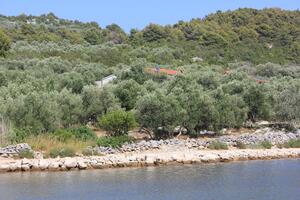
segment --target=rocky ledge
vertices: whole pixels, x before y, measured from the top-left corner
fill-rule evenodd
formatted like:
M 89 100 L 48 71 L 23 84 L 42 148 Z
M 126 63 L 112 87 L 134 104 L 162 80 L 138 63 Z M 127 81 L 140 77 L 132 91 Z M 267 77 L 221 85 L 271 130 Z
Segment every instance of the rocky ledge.
M 189 139 L 183 140 L 174 138 L 165 140 L 153 140 L 145 141 L 145 140 L 135 143 L 129 143 L 125 144 L 120 148 L 115 149 L 108 147 L 91 147 L 87 149 L 97 154 L 104 154 L 102 155 L 130 152 L 141 152 L 146 150 L 168 148 L 179 148 L 183 147 L 192 148 L 203 149 L 207 149 L 212 141 L 219 141 L 226 144 L 230 147 L 235 146 L 239 143 L 242 143 L 246 145 L 257 145 L 264 141 L 269 141 L 273 146 L 277 145 L 282 144 L 289 141 L 289 140 L 300 139 L 300 129 L 295 132 L 290 132 L 280 131 L 269 128 L 265 128 L 261 129 L 257 129 L 254 133 L 247 133 L 239 135 L 226 135 L 215 138 L 207 138 Z
M 234 161 L 247 160 L 275 159 L 288 158 L 300 158 L 300 149 L 272 149 L 264 150 L 260 149 L 254 150 L 255 149 L 240 150 L 236 149 L 232 150 L 222 150 L 218 151 L 214 150 L 204 150 L 183 148 L 172 151 L 164 150 L 146 151 L 142 153 L 135 152 L 131 153 L 112 154 L 104 156 L 76 157 L 72 158 L 41 159 L 28 159 L 16 160 L 5 158 L 0 159 L 0 172 L 33 171 L 63 171 L 74 170 L 97 169 L 123 167 L 138 167 L 159 165 L 176 164 L 210 163 Z

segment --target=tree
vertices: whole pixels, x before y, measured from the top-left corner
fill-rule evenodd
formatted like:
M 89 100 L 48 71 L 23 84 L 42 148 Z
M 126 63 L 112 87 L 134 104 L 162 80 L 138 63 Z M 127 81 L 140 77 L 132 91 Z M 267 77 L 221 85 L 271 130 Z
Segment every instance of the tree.
M 69 90 L 65 89 L 58 94 L 57 99 L 57 103 L 61 111 L 61 123 L 63 127 L 69 127 L 80 123 L 80 119 L 82 112 L 82 100 L 80 95 L 72 94 Z
M 2 57 L 6 56 L 7 52 L 10 48 L 11 46 L 11 41 L 9 37 L 0 29 L 0 58 L 2 55 Z
M 212 98 L 206 93 L 202 91 L 195 87 L 186 91 L 181 92 L 176 95 L 185 111 L 185 116 L 181 115 L 181 119 L 182 121 L 181 125 L 187 128 L 189 134 L 193 134 L 197 133 L 201 130 L 214 130 L 217 124 L 218 117 L 218 113 L 216 109 L 214 104 L 215 102 L 213 98 Z
M 113 111 L 106 114 L 100 118 L 99 119 L 99 125 L 111 134 L 111 135 L 116 136 L 124 135 L 128 134 L 128 131 L 136 126 L 136 123 L 134 115 L 130 112 L 126 112 L 121 110 L 116 110 L 118 111 Z
M 105 88 L 100 88 L 96 86 L 85 86 L 83 89 L 82 93 L 83 109 L 85 121 L 89 121 L 96 122 L 97 118 L 98 117 L 107 113 L 108 111 L 113 110 L 119 108 L 119 105 L 115 97 L 111 91 L 109 89 Z
M 300 86 L 298 83 L 298 87 L 296 84 L 289 84 L 286 88 L 279 92 L 275 97 L 275 109 L 276 115 L 280 120 L 287 121 L 300 121 Z
M 128 111 L 134 108 L 137 100 L 140 95 L 141 91 L 142 93 L 142 88 L 136 81 L 132 80 L 126 80 L 117 85 L 116 89 L 114 90 L 114 94 L 118 97 L 121 103 L 121 107 L 126 109 L 126 111 Z
M 264 87 L 261 85 L 256 85 L 252 84 L 247 90 L 244 95 L 244 100 L 248 107 L 249 108 L 248 117 L 250 120 L 255 121 L 258 119 L 267 119 L 270 117 L 271 111 L 271 105 L 269 97 L 268 97 Z
M 137 117 L 139 122 L 141 126 L 153 132 L 155 137 L 158 138 L 169 137 L 171 133 L 173 133 L 175 127 L 180 124 L 180 119 L 179 117 L 182 110 L 178 102 L 174 96 L 168 95 L 168 96 L 159 91 L 160 92 L 151 93 L 142 97 L 137 103 Z
M 163 27 L 160 26 L 155 24 L 151 24 L 147 26 L 143 31 L 143 37 L 146 42 L 153 42 L 158 41 L 167 37 L 166 33 L 163 28 Z
M 94 28 L 89 29 L 84 32 L 84 38 L 86 41 L 92 45 L 96 45 L 102 43 L 103 41 L 102 34 L 100 29 L 96 28 L 92 27 Z

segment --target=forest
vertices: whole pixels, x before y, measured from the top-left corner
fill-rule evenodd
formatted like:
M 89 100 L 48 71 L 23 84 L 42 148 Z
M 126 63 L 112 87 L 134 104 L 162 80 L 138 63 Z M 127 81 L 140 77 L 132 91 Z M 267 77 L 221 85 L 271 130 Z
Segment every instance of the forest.
M 299 123 L 300 119 L 300 10 L 290 11 L 273 8 L 260 10 L 244 8 L 233 11 L 223 12 L 219 11 L 203 18 L 193 19 L 187 22 L 181 21 L 173 25 L 162 26 L 157 24 L 150 24 L 141 30 L 133 29 L 127 34 L 119 25 L 112 24 L 103 28 L 95 22 L 86 23 L 58 18 L 52 13 L 39 16 L 28 16 L 23 14 L 18 16 L 0 16 L 0 113 L 1 131 L 7 141 L 12 143 L 24 141 L 28 138 L 43 135 L 51 135 L 81 139 L 94 138 L 85 125 L 104 128 L 113 136 L 126 135 L 131 128 L 144 128 L 156 138 L 171 137 L 176 127 L 185 127 L 189 136 L 197 136 L 201 130 L 219 131 L 225 128 L 241 128 L 248 122 L 262 120 Z M 177 70 L 176 76 L 163 73 L 148 73 L 147 68 L 163 68 Z M 118 78 L 101 88 L 95 82 L 113 74 Z

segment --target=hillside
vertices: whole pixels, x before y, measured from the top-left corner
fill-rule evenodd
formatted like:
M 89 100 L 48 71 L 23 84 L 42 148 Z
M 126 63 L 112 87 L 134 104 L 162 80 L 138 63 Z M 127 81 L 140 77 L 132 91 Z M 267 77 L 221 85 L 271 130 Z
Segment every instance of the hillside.
M 148 130 L 158 138 L 171 136 L 175 127 L 179 126 L 184 127 L 191 136 L 197 136 L 201 130 L 219 131 L 224 128 L 241 128 L 249 121 L 263 120 L 300 122 L 300 12 L 282 10 L 273 8 L 264 10 L 244 9 L 212 14 L 202 19 L 194 19 L 188 22 L 181 21 L 174 25 L 162 26 L 155 24 L 150 24 L 142 30 L 132 30 L 127 34 L 116 23 L 102 29 L 96 22 L 85 23 L 57 18 L 53 13 L 40 16 L 30 16 L 22 15 L 14 17 L 0 16 L 0 105 L 1 131 L 5 136 L 6 142 L 22 142 L 41 134 L 60 136 L 66 134 L 72 138 L 73 128 L 91 124 L 104 127 L 99 121 L 121 116 L 125 113 L 113 113 L 121 109 L 142 127 Z M 118 78 L 103 88 L 100 88 L 94 83 L 112 74 Z M 170 74 L 156 73 L 156 68 L 160 68 Z M 146 72 L 149 68 L 153 73 Z M 107 118 L 102 118 L 111 113 Z

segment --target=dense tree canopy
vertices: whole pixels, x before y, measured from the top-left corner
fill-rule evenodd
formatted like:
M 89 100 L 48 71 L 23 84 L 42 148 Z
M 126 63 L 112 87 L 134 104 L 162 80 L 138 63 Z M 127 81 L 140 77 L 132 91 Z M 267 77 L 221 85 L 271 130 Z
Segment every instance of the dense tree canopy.
M 13 17 L 0 16 L 0 114 L 11 130 L 24 129 L 29 130 L 30 134 L 36 134 L 54 131 L 58 129 L 95 123 L 104 116 L 122 118 L 121 112 L 133 112 L 139 125 L 151 131 L 158 137 L 170 136 L 176 126 L 185 127 L 189 134 L 196 134 L 203 130 L 219 130 L 223 128 L 238 128 L 244 125 L 247 120 L 267 120 L 299 122 L 300 59 L 300 12 L 275 9 L 239 9 L 234 11 L 218 12 L 201 19 L 194 19 L 188 22 L 181 21 L 176 24 L 164 26 L 151 24 L 140 30 L 132 29 L 128 35 L 116 23 L 102 28 L 95 22 L 85 23 L 57 18 L 53 13 L 36 17 L 24 15 Z M 94 83 L 111 74 L 116 75 L 118 79 L 104 87 L 98 86 Z M 150 72 L 157 67 L 178 70 L 177 76 Z M 116 116 L 108 114 L 116 112 Z

